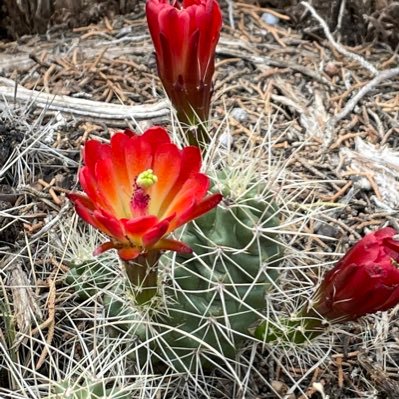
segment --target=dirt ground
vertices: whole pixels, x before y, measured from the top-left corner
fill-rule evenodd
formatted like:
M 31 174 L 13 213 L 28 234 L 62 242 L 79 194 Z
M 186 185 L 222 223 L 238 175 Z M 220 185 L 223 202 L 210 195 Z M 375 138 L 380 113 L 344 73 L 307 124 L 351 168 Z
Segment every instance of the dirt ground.
M 376 35 L 374 40 L 350 48 L 327 40 L 320 29 L 311 33 L 293 28 L 288 15 L 247 3 L 236 3 L 233 10 L 224 5 L 225 21 L 217 55 L 211 130 L 216 136 L 222 131 L 234 148 L 264 142 L 266 136 L 270 136 L 273 158 L 285 166 L 288 183 L 292 177 L 304 183 L 296 199 L 304 212 L 315 206 L 322 210 L 315 219 L 310 219 L 301 227 L 308 234 L 294 244 L 300 249 L 319 253 L 321 258 L 337 251 L 341 252 L 368 231 L 389 224 L 396 228 L 399 208 L 399 57 L 396 49 Z M 77 187 L 76 174 L 79 167 L 81 146 L 90 137 L 109 137 L 110 133 L 129 126 L 134 130 L 156 124 L 170 125 L 170 110 L 158 79 L 152 46 L 142 8 L 130 14 L 103 19 L 97 23 L 73 29 L 55 28 L 42 35 L 24 36 L 16 41 L 0 41 L 0 223 L 2 298 L 8 302 L 15 300 L 14 286 L 33 285 L 35 300 L 29 312 L 48 321 L 43 338 L 49 346 L 61 348 L 68 331 L 61 312 L 55 313 L 50 303 L 62 303 L 64 307 L 78 305 L 62 278 L 67 269 L 49 243 L 48 233 L 63 217 L 73 212 L 64 194 Z M 399 357 L 397 312 L 393 310 L 384 316 L 366 318 L 361 323 L 337 328 L 333 344 L 322 363 L 310 355 L 306 363 L 299 364 L 291 353 L 276 357 L 268 348 L 255 354 L 255 363 L 261 377 L 252 376 L 251 398 L 399 398 Z M 7 336 L 7 325 L 16 322 L 16 330 L 27 332 L 30 328 L 21 320 L 13 321 L 0 316 L 0 353 L 15 338 Z M 41 384 L 50 367 L 46 346 L 36 342 L 40 350 L 33 361 L 39 373 L 35 376 Z M 10 365 L 0 358 L 0 391 L 6 397 L 39 397 L 35 396 L 12 396 L 12 388 L 8 377 Z M 216 397 L 232 397 L 222 379 Z M 25 342 L 14 356 L 24 360 L 28 349 Z M 182 393 L 165 397 L 194 397 Z M 32 272 L 32 258 L 38 267 Z M 60 270 L 54 279 L 54 269 Z

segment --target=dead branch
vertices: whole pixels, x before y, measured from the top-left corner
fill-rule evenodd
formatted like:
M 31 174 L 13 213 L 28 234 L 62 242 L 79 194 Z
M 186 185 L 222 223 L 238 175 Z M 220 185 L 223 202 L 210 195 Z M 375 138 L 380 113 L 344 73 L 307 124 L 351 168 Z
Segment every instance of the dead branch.
M 154 104 L 148 104 L 132 106 L 122 105 L 78 98 L 62 95 L 54 95 L 33 90 L 29 90 L 17 84 L 12 80 L 4 78 L 0 78 L 0 104 L 2 99 L 4 103 L 30 103 L 32 106 L 45 109 L 47 111 L 56 111 L 71 114 L 77 117 L 82 117 L 110 121 L 123 122 L 126 120 L 135 120 L 158 119 L 169 115 L 170 109 L 167 101 L 164 100 Z
M 336 42 L 331 33 L 326 23 L 317 12 L 308 2 L 302 1 L 301 3 L 307 10 L 311 12 L 312 16 L 318 21 L 323 29 L 325 35 L 328 40 L 335 49 L 340 53 L 347 57 L 356 61 L 363 67 L 368 70 L 374 75 L 375 75 L 379 72 L 375 67 L 362 57 L 355 53 L 350 52 L 343 46 L 337 42 Z

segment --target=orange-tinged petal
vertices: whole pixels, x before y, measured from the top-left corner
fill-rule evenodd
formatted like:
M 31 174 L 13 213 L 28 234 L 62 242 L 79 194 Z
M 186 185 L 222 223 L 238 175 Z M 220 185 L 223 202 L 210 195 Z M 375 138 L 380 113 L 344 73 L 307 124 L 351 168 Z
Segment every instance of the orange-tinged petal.
M 201 166 L 201 154 L 199 148 L 195 146 L 189 146 L 184 148 L 181 152 L 181 164 L 180 173 L 173 187 L 169 192 L 167 196 L 163 201 L 163 203 L 158 213 L 163 214 L 177 194 L 181 189 L 184 184 L 190 177 L 199 173 Z
M 120 132 L 115 134 L 111 139 L 111 151 L 112 161 L 115 177 L 120 188 L 119 195 L 126 195 L 123 199 L 125 201 L 129 199 L 131 195 L 132 191 L 132 184 L 130 180 L 125 158 L 125 149 L 129 140 L 129 136 L 126 134 Z
M 113 242 L 109 241 L 102 244 L 94 250 L 93 255 L 96 256 L 97 256 L 108 250 L 113 249 L 115 248 L 115 244 Z
M 81 186 L 83 190 L 88 196 L 92 202 L 96 204 L 96 206 L 112 211 L 115 207 L 113 205 L 99 188 L 97 182 L 96 178 L 89 168 L 84 167 L 80 170 L 79 177 L 79 181 Z
M 131 137 L 126 144 L 125 149 L 125 160 L 130 183 L 131 183 L 132 189 L 133 190 L 134 181 L 140 173 L 150 168 L 152 163 L 152 148 L 150 144 L 140 136 Z
M 123 247 L 125 248 L 118 249 L 118 254 L 121 259 L 127 261 L 137 258 L 140 254 L 141 253 L 141 249 L 137 247 Z
M 110 208 L 108 211 L 121 218 L 130 216 L 130 208 L 127 202 L 123 200 L 124 195 L 120 195 L 120 187 L 117 180 L 113 166 L 112 159 L 108 158 L 97 162 L 95 170 L 95 175 L 98 192 L 108 201 Z
M 187 245 L 183 242 L 171 239 L 164 238 L 160 240 L 151 248 L 154 249 L 165 250 L 169 250 L 181 253 L 192 253 L 192 249 Z
M 164 215 L 167 216 L 170 214 L 175 213 L 179 216 L 181 214 L 185 212 L 188 208 L 192 206 L 193 202 L 200 201 L 204 197 L 208 190 L 209 186 L 209 180 L 207 176 L 201 173 L 197 173 L 190 178 L 185 182 L 168 207 Z
M 174 144 L 168 143 L 159 147 L 154 154 L 152 169 L 154 174 L 157 176 L 157 182 L 153 185 L 149 191 L 151 198 L 149 209 L 150 214 L 158 214 L 159 210 L 162 206 L 165 199 L 175 184 L 181 171 L 181 152 Z

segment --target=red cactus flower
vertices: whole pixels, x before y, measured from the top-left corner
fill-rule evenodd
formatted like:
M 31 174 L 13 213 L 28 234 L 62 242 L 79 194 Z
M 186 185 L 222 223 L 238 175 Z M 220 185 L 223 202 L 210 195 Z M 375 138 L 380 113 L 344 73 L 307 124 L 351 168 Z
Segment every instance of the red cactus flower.
M 127 130 L 117 133 L 111 138 L 110 145 L 91 139 L 84 146 L 84 165 L 79 174 L 79 180 L 85 194 L 75 193 L 68 195 L 80 217 L 110 237 L 110 241 L 103 244 L 94 252 L 98 254 L 112 248 L 117 249 L 120 257 L 124 260 L 131 260 L 150 250 L 171 250 L 181 252 L 191 252 L 190 248 L 183 243 L 166 237 L 171 231 L 214 208 L 223 197 L 219 194 L 206 196 L 209 186 L 208 176 L 199 172 L 201 167 L 201 156 L 198 148 L 190 146 L 181 150 L 171 142 L 167 133 L 161 126 L 148 129 L 142 136 Z
M 194 124 L 197 119 L 204 122 L 208 119 L 212 86 L 212 78 L 214 71 L 214 62 L 215 50 L 220 34 L 222 19 L 220 8 L 216 0 L 147 0 L 146 7 L 147 21 L 155 49 L 159 76 L 170 99 L 177 111 L 179 120 L 185 123 Z
M 328 272 L 316 293 L 313 308 L 318 314 L 331 321 L 353 321 L 366 314 L 390 309 L 399 303 L 399 241 L 393 237 L 398 234 L 394 229 L 387 227 L 367 235 L 353 246 L 334 268 Z

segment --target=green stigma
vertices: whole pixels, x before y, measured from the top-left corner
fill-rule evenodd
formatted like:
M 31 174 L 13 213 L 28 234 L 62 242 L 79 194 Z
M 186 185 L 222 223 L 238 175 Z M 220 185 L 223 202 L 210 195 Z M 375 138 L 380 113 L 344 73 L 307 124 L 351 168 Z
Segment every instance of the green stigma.
M 158 177 L 154 174 L 152 169 L 147 169 L 138 175 L 136 182 L 139 187 L 146 189 L 150 187 L 158 181 Z

